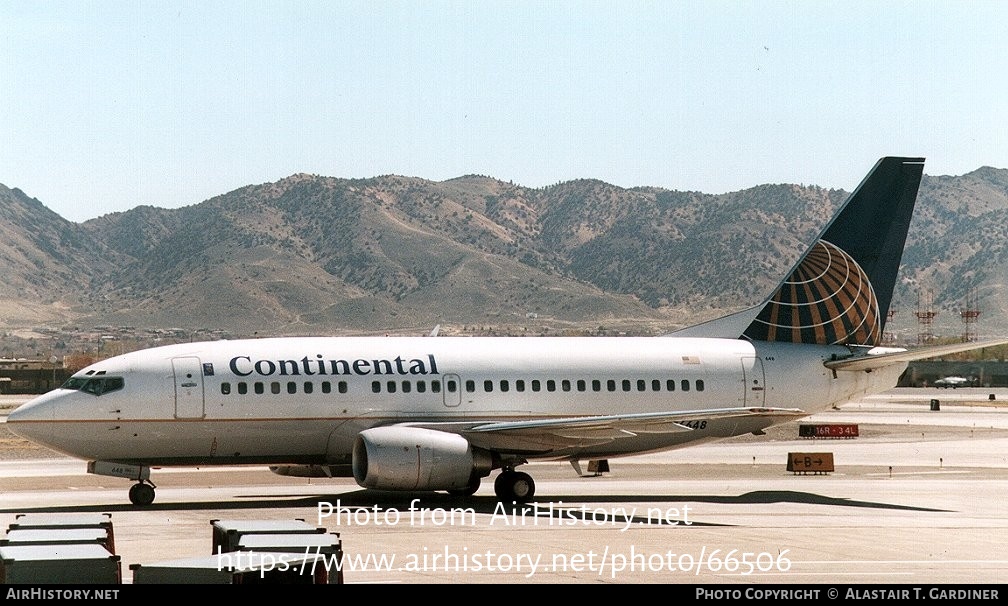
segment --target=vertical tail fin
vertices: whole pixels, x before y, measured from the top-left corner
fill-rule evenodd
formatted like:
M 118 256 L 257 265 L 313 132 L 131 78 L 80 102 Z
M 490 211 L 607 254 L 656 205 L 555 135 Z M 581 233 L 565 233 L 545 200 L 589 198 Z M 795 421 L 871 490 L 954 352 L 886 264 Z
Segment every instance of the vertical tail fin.
M 801 343 L 879 345 L 884 328 L 923 170 L 924 158 L 885 157 L 879 160 L 868 175 L 845 202 L 831 221 L 759 311 L 742 336 L 754 340 Z

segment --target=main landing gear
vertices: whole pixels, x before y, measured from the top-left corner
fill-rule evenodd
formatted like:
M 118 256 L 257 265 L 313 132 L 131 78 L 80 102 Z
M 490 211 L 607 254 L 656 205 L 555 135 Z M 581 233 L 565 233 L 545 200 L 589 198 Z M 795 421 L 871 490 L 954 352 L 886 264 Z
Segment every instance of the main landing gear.
M 535 490 L 535 484 L 531 476 L 527 473 L 515 471 L 513 467 L 505 467 L 497 477 L 494 483 L 495 494 L 500 501 L 505 503 L 510 502 L 525 503 L 531 501 L 534 496 Z

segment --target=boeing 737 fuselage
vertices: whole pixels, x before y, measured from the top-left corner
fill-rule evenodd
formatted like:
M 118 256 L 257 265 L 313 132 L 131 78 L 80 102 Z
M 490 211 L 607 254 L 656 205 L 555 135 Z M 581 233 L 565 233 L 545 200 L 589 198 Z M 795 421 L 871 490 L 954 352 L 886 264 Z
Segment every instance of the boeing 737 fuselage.
M 510 468 L 531 458 L 594 459 L 661 450 L 687 443 L 756 432 L 893 383 L 903 369 L 896 367 L 880 373 L 848 373 L 836 381 L 822 362 L 850 353 L 844 346 L 822 347 L 814 359 L 802 346 L 700 338 L 524 338 L 372 337 L 368 338 L 284 338 L 181 344 L 140 351 L 101 362 L 12 414 L 12 427 L 40 444 L 83 459 L 141 466 L 231 464 L 313 465 L 351 468 L 363 487 L 393 490 L 467 490 L 496 467 Z M 525 497 L 520 486 L 503 498 Z

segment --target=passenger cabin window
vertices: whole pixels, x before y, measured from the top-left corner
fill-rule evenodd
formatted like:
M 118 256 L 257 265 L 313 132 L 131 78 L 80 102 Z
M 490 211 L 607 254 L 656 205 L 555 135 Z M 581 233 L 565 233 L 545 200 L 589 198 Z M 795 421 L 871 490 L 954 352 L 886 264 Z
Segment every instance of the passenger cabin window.
M 689 391 L 690 388 L 689 381 L 685 379 L 681 380 L 681 387 L 682 391 Z
M 520 379 L 515 381 L 515 385 L 516 391 L 520 392 L 524 392 L 525 390 L 525 381 Z
M 419 393 L 425 393 L 426 391 L 426 382 L 422 380 L 419 380 L 416 386 L 418 394 Z
M 539 380 L 532 380 L 531 383 L 531 388 L 533 392 L 539 392 L 541 388 L 541 385 Z
M 549 379 L 546 383 L 546 387 L 548 392 L 554 392 L 556 389 L 556 385 L 555 380 Z
M 705 386 L 703 380 L 697 380 L 695 386 L 697 391 L 704 391 Z
M 456 381 L 452 380 L 448 380 L 445 385 L 448 392 L 451 393 L 455 393 L 458 389 Z
M 562 391 L 567 392 L 571 391 L 571 384 L 570 380 L 565 379 L 561 381 L 561 387 Z
M 597 379 L 593 380 L 592 381 L 592 391 L 597 392 L 601 391 L 601 381 Z
M 502 392 L 508 392 L 510 387 L 509 382 L 510 381 L 505 380 L 501 380 L 500 383 L 500 388 Z
M 493 391 L 493 381 L 491 380 L 484 380 L 484 391 L 489 393 Z
M 637 391 L 641 392 L 646 391 L 646 384 L 645 380 L 639 378 L 636 382 Z
M 621 382 L 621 386 L 623 391 L 626 392 L 630 391 L 631 387 L 631 382 L 627 379 L 623 379 Z
M 411 391 L 411 384 L 409 381 L 403 380 L 401 383 L 401 388 L 403 393 L 410 393 Z
M 115 387 L 117 381 L 122 382 L 121 378 L 110 377 L 96 379 L 104 383 L 102 394 L 122 387 Z M 249 391 L 249 385 L 245 382 L 239 382 L 235 384 L 237 394 L 246 395 Z M 298 383 L 294 381 L 288 381 L 285 386 L 287 394 L 296 394 L 298 389 Z M 311 395 L 314 391 L 314 383 L 306 380 L 302 385 L 303 393 Z M 222 395 L 228 395 L 232 393 L 232 384 L 228 382 L 222 382 L 220 388 Z M 280 394 L 283 387 L 280 382 L 270 382 L 270 391 L 274 394 Z M 265 385 L 261 382 L 254 382 L 253 387 L 254 393 L 261 395 L 265 392 Z M 326 394 L 332 393 L 332 383 L 324 380 L 321 384 L 321 391 Z M 338 381 L 337 388 L 339 393 L 346 394 L 348 390 L 348 385 L 346 381 Z M 376 381 L 371 383 L 373 393 L 379 393 L 381 389 L 380 383 Z M 408 392 L 409 388 L 408 381 L 403 381 L 403 391 Z M 81 383 L 86 387 L 93 380 Z M 389 391 L 394 392 L 396 388 L 392 387 Z M 63 388 L 71 388 L 65 384 Z M 418 388 L 421 392 L 424 388 Z
M 652 385 L 651 387 L 652 391 L 660 391 L 661 389 L 661 381 L 657 379 L 653 379 L 651 383 Z
M 371 387 L 372 392 L 375 393 L 380 393 L 381 389 L 381 385 L 379 381 L 373 381 Z
M 676 388 L 676 385 L 675 380 L 669 378 L 666 382 L 666 387 L 668 392 L 674 392 Z
M 581 380 L 577 380 L 577 391 L 582 392 L 586 391 L 586 381 L 582 379 Z

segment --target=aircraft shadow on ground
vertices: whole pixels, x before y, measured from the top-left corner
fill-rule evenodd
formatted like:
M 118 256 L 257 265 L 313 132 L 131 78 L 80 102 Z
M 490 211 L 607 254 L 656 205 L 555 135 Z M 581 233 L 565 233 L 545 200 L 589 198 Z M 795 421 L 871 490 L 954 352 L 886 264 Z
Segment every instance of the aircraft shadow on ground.
M 375 491 L 362 489 L 345 493 L 315 496 L 295 495 L 235 495 L 234 500 L 222 501 L 176 502 L 155 503 L 142 508 L 131 504 L 50 506 L 13 510 L 0 508 L 0 513 L 77 513 L 88 512 L 242 510 L 290 508 L 307 508 L 318 509 L 320 503 L 352 509 L 377 507 L 405 511 L 412 506 L 419 508 L 471 509 L 477 513 L 490 514 L 517 510 L 534 505 L 498 504 L 497 498 L 486 496 L 460 497 L 437 493 L 404 493 Z M 926 512 L 953 512 L 948 510 L 880 502 L 862 501 L 816 494 L 807 492 L 770 490 L 772 491 L 753 491 L 738 495 L 551 495 L 538 501 L 540 516 L 567 517 L 593 514 L 593 508 L 582 509 L 581 505 L 599 503 L 648 503 L 679 504 L 700 503 L 734 505 L 750 505 L 784 503 Z M 692 526 L 728 526 L 695 520 Z

